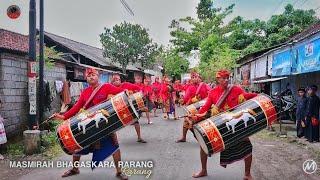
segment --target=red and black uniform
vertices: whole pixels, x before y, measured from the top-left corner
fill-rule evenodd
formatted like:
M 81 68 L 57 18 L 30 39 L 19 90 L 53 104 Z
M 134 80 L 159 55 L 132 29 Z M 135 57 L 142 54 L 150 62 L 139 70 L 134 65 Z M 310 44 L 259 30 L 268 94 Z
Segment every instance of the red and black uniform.
M 108 99 L 109 95 L 115 95 L 123 91 L 123 89 L 112 85 L 107 83 L 108 84 L 103 84 L 99 91 L 96 94 L 86 108 L 89 108 L 102 102 Z M 80 110 L 85 104 L 90 97 L 94 90 L 95 89 L 91 86 L 83 90 L 78 100 L 74 106 L 68 111 L 65 113 L 64 114 L 65 119 L 68 119 L 72 117 L 77 114 Z
M 192 104 L 192 97 L 193 99 L 196 95 L 197 87 L 197 85 L 193 84 L 189 84 L 191 85 L 188 85 L 187 89 L 186 89 L 184 98 L 183 99 L 183 104 L 187 105 Z
M 220 160 L 220 164 L 225 167 L 226 167 L 227 164 L 230 164 L 236 161 L 243 159 L 252 154 L 252 145 L 249 139 L 250 138 L 247 138 L 234 145 L 227 149 L 225 149 L 222 153 L 221 151 Z M 219 109 L 220 112 L 226 111 L 238 105 L 246 100 L 250 99 L 256 96 L 258 94 L 252 93 L 247 93 L 241 88 L 237 86 L 233 86 L 225 100 L 221 105 Z M 212 105 L 217 103 L 219 99 L 223 94 L 224 93 L 224 89 L 220 86 L 219 85 L 217 86 L 211 90 L 206 101 L 206 102 L 202 108 L 200 108 L 199 113 L 201 114 L 209 111 L 210 110 Z
M 160 94 L 159 96 L 161 88 L 161 83 L 157 82 L 154 82 L 151 86 L 153 91 L 154 103 L 157 109 L 159 107 L 160 99 Z
M 166 113 L 170 113 L 174 112 L 174 99 L 173 101 L 174 90 L 172 86 L 170 84 L 166 83 L 162 83 L 161 89 L 160 91 L 160 95 L 163 102 L 164 108 L 165 106 Z
M 151 111 L 154 107 L 153 100 L 154 102 L 154 96 L 152 88 L 150 85 L 143 85 L 142 90 L 143 94 L 146 99 L 146 102 L 148 110 Z
M 74 156 L 78 156 L 92 152 L 93 152 L 92 161 L 95 162 L 99 163 L 118 150 L 119 146 L 117 139 L 117 137 L 115 133 L 112 134 L 103 138 L 99 141 L 99 147 L 101 148 L 96 149 L 94 145 L 93 145 L 82 150 L 76 154 L 74 154 Z M 110 84 L 103 84 L 102 86 L 97 92 L 89 104 L 84 108 L 87 109 L 100 103 L 101 103 L 106 100 L 111 96 L 109 95 L 115 95 L 123 91 L 123 89 L 118 87 L 116 87 Z M 68 119 L 74 116 L 75 115 L 83 108 L 90 97 L 94 90 L 95 89 L 91 86 L 85 89 L 84 89 L 75 105 L 68 111 L 64 114 L 64 119 Z
M 119 85 L 120 88 L 134 92 L 138 92 L 142 90 L 141 86 L 131 83 L 127 82 L 123 82 L 125 83 L 121 83 L 120 87 Z

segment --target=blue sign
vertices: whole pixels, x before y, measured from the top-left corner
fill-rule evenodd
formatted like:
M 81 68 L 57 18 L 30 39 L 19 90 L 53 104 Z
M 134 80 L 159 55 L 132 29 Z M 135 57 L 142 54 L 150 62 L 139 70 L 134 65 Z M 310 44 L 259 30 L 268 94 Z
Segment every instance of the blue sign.
M 287 51 L 284 51 L 274 55 L 273 57 L 272 66 L 272 76 L 278 76 L 287 75 L 291 74 L 291 70 L 292 56 L 292 52 L 289 50 L 285 50 Z
M 320 70 L 320 39 L 318 39 L 311 42 L 305 43 L 297 47 L 297 73 L 304 73 L 316 71 Z
M 108 74 L 103 73 L 102 75 L 101 73 L 99 79 L 100 83 L 103 83 L 101 84 L 109 82 L 109 74 Z

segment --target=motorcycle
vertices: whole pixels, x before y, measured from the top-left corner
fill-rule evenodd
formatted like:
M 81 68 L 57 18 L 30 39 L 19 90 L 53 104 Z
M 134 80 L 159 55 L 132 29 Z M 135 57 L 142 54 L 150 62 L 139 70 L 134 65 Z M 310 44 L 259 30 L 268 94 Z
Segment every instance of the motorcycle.
M 280 93 L 276 92 L 273 96 L 272 94 L 272 98 L 276 104 L 280 107 L 281 107 L 281 120 L 285 120 L 296 121 L 296 116 L 295 118 L 296 112 L 296 101 L 293 96 L 291 90 L 287 90 L 285 91 Z

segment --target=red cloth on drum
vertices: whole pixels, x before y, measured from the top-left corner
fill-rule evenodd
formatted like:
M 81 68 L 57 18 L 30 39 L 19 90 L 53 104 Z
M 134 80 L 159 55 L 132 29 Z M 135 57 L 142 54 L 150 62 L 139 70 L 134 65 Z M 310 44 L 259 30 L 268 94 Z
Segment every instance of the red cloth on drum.
M 246 100 L 250 99 L 258 95 L 255 93 L 248 93 L 244 91 L 241 87 L 237 86 L 233 86 L 227 97 L 220 107 L 220 111 L 225 111 L 238 105 L 239 104 L 240 104 Z M 211 109 L 212 104 L 216 104 L 219 99 L 223 94 L 224 90 L 221 86 L 217 85 L 216 87 L 211 90 L 209 94 L 206 102 L 203 107 L 199 110 L 200 115 L 201 114 L 208 111 L 210 109 Z
M 135 84 L 127 82 L 123 82 L 125 83 L 121 83 L 120 87 L 119 85 L 120 88 L 135 92 L 138 92 L 142 90 L 141 87 Z
M 123 89 L 112 85 L 108 83 L 104 84 L 103 85 L 99 91 L 96 94 L 92 100 L 86 108 L 89 108 L 102 102 L 106 100 L 107 100 L 108 96 L 117 94 L 123 91 Z M 90 97 L 94 90 L 95 89 L 91 86 L 83 90 L 78 100 L 74 106 L 68 111 L 65 113 L 64 114 L 65 119 L 68 119 L 77 114 L 80 110 L 84 106 L 86 102 Z

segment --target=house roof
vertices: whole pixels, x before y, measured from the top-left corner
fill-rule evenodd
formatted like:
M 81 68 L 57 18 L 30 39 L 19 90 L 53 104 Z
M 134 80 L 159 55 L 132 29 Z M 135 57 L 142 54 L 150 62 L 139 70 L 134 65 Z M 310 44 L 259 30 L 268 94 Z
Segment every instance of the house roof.
M 110 60 L 110 59 L 103 56 L 103 49 L 102 49 L 95 47 L 79 42 L 70 39 L 57 35 L 51 33 L 45 32 L 45 36 L 67 48 L 74 52 L 78 53 L 102 66 L 107 66 L 116 67 L 120 69 L 121 69 L 121 65 L 119 63 L 115 63 Z M 128 70 L 139 71 L 141 71 L 133 65 L 129 64 L 127 67 Z
M 6 30 L 0 28 L 0 48 L 4 49 L 11 50 L 24 53 L 28 53 L 29 49 L 29 39 L 27 35 L 23 35 L 18 33 Z
M 320 32 L 320 22 L 318 22 L 310 26 L 301 32 L 297 34 L 290 38 L 288 42 L 297 41 L 299 41 L 315 34 L 319 32 Z
M 277 45 L 263 49 L 252 53 L 246 55 L 238 59 L 237 62 L 240 62 L 244 60 L 250 58 L 248 57 L 252 57 L 253 58 L 249 61 L 253 61 L 252 60 L 257 58 L 258 57 L 259 57 L 264 54 L 270 51 L 283 45 L 284 44 L 280 44 L 278 45 Z

